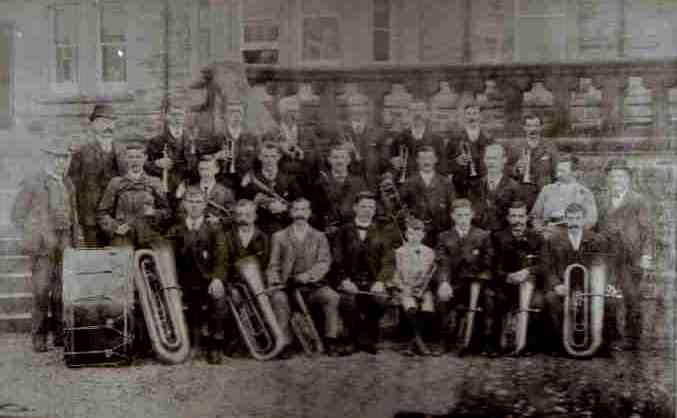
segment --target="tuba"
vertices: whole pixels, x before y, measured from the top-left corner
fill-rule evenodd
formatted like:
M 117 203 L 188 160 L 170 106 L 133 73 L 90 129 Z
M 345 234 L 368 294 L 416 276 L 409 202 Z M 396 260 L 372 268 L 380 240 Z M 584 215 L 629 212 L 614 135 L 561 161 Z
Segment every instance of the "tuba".
M 324 351 L 322 340 L 315 326 L 314 321 L 299 289 L 296 288 L 291 291 L 294 300 L 293 303 L 296 308 L 292 314 L 290 320 L 291 328 L 302 347 L 306 355 L 311 356 L 323 353 Z
M 235 265 L 240 277 L 240 282 L 232 285 L 230 293 L 237 292 L 242 296 L 242 303 L 236 304 L 232 297 L 228 298 L 228 302 L 241 335 L 252 357 L 258 360 L 267 360 L 276 356 L 284 348 L 284 337 L 271 305 L 268 295 L 269 290 L 264 289 L 263 275 L 258 259 L 254 256 L 249 256 L 238 260 Z
M 134 278 L 147 328 L 153 349 L 160 360 L 167 363 L 174 364 L 181 363 L 189 356 L 190 346 L 186 322 L 184 315 L 180 289 L 177 280 L 174 252 L 170 243 L 166 241 L 155 242 L 152 250 L 146 249 L 136 250 L 134 257 L 134 263 L 135 271 Z
M 603 333 L 603 322 L 607 268 L 603 262 L 596 262 L 588 269 L 584 265 L 576 263 L 568 265 L 564 273 L 564 283 L 566 290 L 564 301 L 563 332 L 563 345 L 568 354 L 577 357 L 586 357 L 594 355 L 602 343 Z

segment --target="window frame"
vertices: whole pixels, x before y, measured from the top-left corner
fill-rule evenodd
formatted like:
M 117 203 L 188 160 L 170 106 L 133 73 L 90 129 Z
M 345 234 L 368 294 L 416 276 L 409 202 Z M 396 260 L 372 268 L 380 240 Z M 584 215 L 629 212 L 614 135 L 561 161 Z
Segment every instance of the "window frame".
M 241 61 L 247 65 L 270 65 L 279 66 L 281 59 L 280 41 L 281 31 L 281 21 L 272 17 L 268 17 L 245 19 L 241 12 L 240 17 L 240 57 Z M 245 37 L 245 32 L 247 24 L 253 22 L 265 22 L 269 21 L 277 25 L 277 41 L 266 41 L 246 42 Z M 244 56 L 244 51 L 257 50 L 263 50 L 261 49 L 272 50 L 277 50 L 277 63 L 273 64 L 245 63 Z
M 568 32 L 569 22 L 571 18 L 567 0 L 560 0 L 562 4 L 562 10 L 559 14 L 550 12 L 541 14 L 527 13 L 521 13 L 521 4 L 523 0 L 514 0 L 514 41 L 512 61 L 520 63 L 532 63 L 543 62 L 544 58 L 529 60 L 520 56 L 521 46 L 520 37 L 521 39 L 521 33 L 519 29 L 521 20 L 526 19 L 547 19 L 548 22 L 556 21 L 560 23 L 562 30 L 558 33 L 562 39 L 558 40 L 563 47 L 559 51 L 559 56 L 555 58 L 550 58 L 544 59 L 548 62 L 563 62 L 569 59 L 570 40 Z
M 83 56 L 82 33 L 82 28 L 78 25 L 76 38 L 77 37 L 75 77 L 74 81 L 60 82 L 57 81 L 57 70 L 58 66 L 57 57 L 56 22 L 56 12 L 58 8 L 66 6 L 74 6 L 77 14 L 77 21 L 81 22 L 86 13 L 83 9 L 84 3 L 79 0 L 67 0 L 52 3 L 48 5 L 49 33 L 49 90 L 53 93 L 62 96 L 67 96 L 76 95 L 80 93 L 82 80 L 81 73 L 81 68 Z
M 8 111 L 6 119 L 0 113 L 0 129 L 5 130 L 11 129 L 14 124 L 15 110 L 14 106 L 15 92 L 15 60 L 16 26 L 13 22 L 0 19 L 0 31 L 6 30 L 9 35 L 8 37 L 9 41 L 8 61 L 7 66 L 9 74 L 8 93 Z
M 389 50 L 388 60 L 376 60 L 375 41 L 375 35 L 376 31 L 384 31 L 387 29 L 381 28 L 377 28 L 375 20 L 376 4 L 374 3 L 378 0 L 371 0 L 370 21 L 371 51 L 370 63 L 378 64 L 391 64 L 397 62 L 394 58 L 394 47 L 396 43 L 395 27 L 396 29 L 395 20 L 395 5 L 393 0 L 384 0 L 389 2 L 389 26 L 387 30 L 388 34 Z
M 97 16 L 96 21 L 97 38 L 96 47 L 96 61 L 97 65 L 96 76 L 96 90 L 98 94 L 112 96 L 124 93 L 127 93 L 127 88 L 129 81 L 129 53 L 130 47 L 129 36 L 130 32 L 129 25 L 129 19 L 125 19 L 126 24 L 124 25 L 125 35 L 124 47 L 125 47 L 125 81 L 103 81 L 104 72 L 103 63 L 103 45 L 109 43 L 104 43 L 102 39 L 103 19 L 103 8 L 105 4 L 115 4 L 119 5 L 125 16 L 129 17 L 129 8 L 124 0 L 97 0 L 95 3 Z
M 299 65 L 333 66 L 340 66 L 345 58 L 345 44 L 343 36 L 343 26 L 341 13 L 338 11 L 333 12 L 327 11 L 323 12 L 307 13 L 303 13 L 303 0 L 297 1 L 297 15 L 300 20 L 298 26 L 298 41 L 297 48 L 299 54 L 298 57 L 298 61 Z M 335 18 L 337 22 L 338 33 L 341 44 L 341 57 L 330 59 L 304 59 L 304 40 L 303 36 L 304 32 L 304 23 L 306 18 Z

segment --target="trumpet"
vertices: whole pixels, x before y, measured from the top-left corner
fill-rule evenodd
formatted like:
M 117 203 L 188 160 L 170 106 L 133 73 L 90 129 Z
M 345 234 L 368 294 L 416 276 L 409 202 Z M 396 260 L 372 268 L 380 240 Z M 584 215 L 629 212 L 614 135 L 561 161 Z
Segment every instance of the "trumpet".
M 228 164 L 228 172 L 231 174 L 235 174 L 236 170 L 235 164 L 236 144 L 236 139 L 226 139 L 226 140 L 223 146 L 224 155 L 224 159 Z
M 408 162 L 409 152 L 409 148 L 405 145 L 400 145 L 399 150 L 399 156 L 401 161 L 401 165 L 398 182 L 402 184 L 406 182 Z
M 522 158 L 525 163 L 525 167 L 522 180 L 523 183 L 528 184 L 532 183 L 531 174 L 531 167 L 530 169 L 531 161 L 531 151 L 527 145 L 523 150 L 522 154 Z
M 470 161 L 470 177 L 477 177 L 478 173 L 475 165 L 470 146 L 467 142 L 463 141 L 462 143 L 461 141 L 461 147 L 462 155 L 466 156 Z
M 162 169 L 162 189 L 163 193 L 167 194 L 169 190 L 168 177 L 168 175 L 169 169 L 166 167 Z M 162 158 L 165 159 L 169 158 L 168 146 L 165 142 L 163 149 Z
M 273 200 L 277 200 L 289 206 L 289 202 L 285 198 L 280 195 L 271 187 L 265 184 L 256 178 L 253 172 L 250 171 L 244 176 L 240 186 L 245 187 L 251 183 L 259 189 L 263 193 L 269 196 Z M 263 202 L 257 202 L 258 204 Z

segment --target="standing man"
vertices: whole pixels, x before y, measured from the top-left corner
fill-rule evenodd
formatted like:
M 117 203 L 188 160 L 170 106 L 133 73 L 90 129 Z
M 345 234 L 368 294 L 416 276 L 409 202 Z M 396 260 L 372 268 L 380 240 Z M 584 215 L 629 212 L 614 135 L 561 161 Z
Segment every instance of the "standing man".
M 479 178 L 472 179 L 467 183 L 471 186 L 468 192 L 468 197 L 473 204 L 475 211 L 475 217 L 474 222 L 483 229 L 493 232 L 502 229 L 506 226 L 506 216 L 508 204 L 522 196 L 519 184 L 514 180 L 505 174 L 505 166 L 507 158 L 504 148 L 499 144 L 491 144 L 485 148 L 483 159 L 486 174 Z
M 416 162 L 419 170 L 409 178 L 403 187 L 401 193 L 403 201 L 407 206 L 411 214 L 424 222 L 426 233 L 424 243 L 431 248 L 435 247 L 437 235 L 450 227 L 449 215 L 451 204 L 456 195 L 454 187 L 449 179 L 437 173 L 435 168 L 438 161 L 435 147 L 425 145 L 418 148 L 416 154 Z
M 610 276 L 615 277 L 623 295 L 626 311 L 625 330 L 621 330 L 621 335 L 626 338 L 625 347 L 633 351 L 639 348 L 642 319 L 640 303 L 640 284 L 644 271 L 651 269 L 654 240 L 652 226 L 652 218 L 648 200 L 631 188 L 632 171 L 625 160 L 616 159 L 610 161 L 606 167 L 608 191 L 600 200 L 600 220 L 598 225 L 599 231 L 609 242 L 611 251 L 615 256 Z
M 244 124 L 245 109 L 244 104 L 238 101 L 229 101 L 226 108 L 224 134 L 216 137 L 220 151 L 217 155 L 220 168 L 219 181 L 236 192 L 243 177 L 249 171 L 254 169 L 254 165 L 256 161 L 258 148 L 258 137 L 246 130 Z
M 259 227 L 269 235 L 289 225 L 290 221 L 288 210 L 289 202 L 302 195 L 295 178 L 287 173 L 280 171 L 279 164 L 281 156 L 279 148 L 275 143 L 269 142 L 263 144 L 259 152 L 260 169 L 247 173 L 241 183 L 242 190 L 241 197 L 252 200 L 257 204 L 259 209 L 258 213 Z
M 473 179 L 484 175 L 485 171 L 483 164 L 483 158 L 486 147 L 494 142 L 493 138 L 480 127 L 480 104 L 474 101 L 469 101 L 464 106 L 464 125 L 462 130 L 450 134 L 449 154 L 446 157 L 448 161 L 449 173 L 453 175 L 453 182 L 460 197 L 467 197 L 469 192 L 470 185 L 469 182 Z
M 337 233 L 333 247 L 334 265 L 337 287 L 341 295 L 341 308 L 344 320 L 351 340 L 345 352 L 351 353 L 356 349 L 373 354 L 378 352 L 377 344 L 379 340 L 379 322 L 385 311 L 387 298 L 384 285 L 393 275 L 392 249 L 381 235 L 373 220 L 376 210 L 376 196 L 370 192 L 361 192 L 355 197 L 353 208 L 355 216 L 353 221 L 343 226 Z M 357 292 L 371 292 L 371 294 Z
M 387 150 L 383 144 L 384 135 L 382 130 L 370 125 L 369 120 L 369 103 L 366 97 L 358 95 L 349 97 L 348 102 L 348 111 L 349 121 L 347 125 L 340 128 L 337 136 L 338 142 L 348 144 L 351 154 L 350 173 L 362 177 L 370 190 L 376 190 L 380 174 L 385 167 L 386 163 L 384 154 Z
M 78 245 L 78 241 L 82 239 L 78 219 L 74 185 L 66 175 L 71 161 L 71 152 L 64 140 L 55 140 L 42 149 L 44 157 L 42 169 L 36 174 L 27 178 L 22 182 L 13 207 L 11 216 L 13 222 L 23 233 L 23 251 L 30 257 L 31 279 L 33 294 L 32 323 L 32 341 L 34 352 L 47 352 L 47 336 L 49 329 L 47 313 L 51 306 L 54 327 L 53 332 L 54 346 L 63 346 L 62 323 L 62 264 L 64 248 Z
M 350 173 L 348 168 L 351 161 L 350 150 L 347 145 L 341 144 L 331 148 L 328 159 L 330 168 L 328 172 L 322 171 L 314 184 L 313 193 L 313 205 L 316 214 L 314 224 L 318 229 L 322 230 L 331 238 L 342 225 L 352 220 L 354 216 L 354 200 L 359 192 L 367 190 L 367 186 L 362 177 Z
M 401 180 L 403 170 L 405 170 L 407 178 L 415 174 L 418 169 L 416 159 L 417 150 L 422 146 L 430 146 L 434 148 L 437 156 L 441 156 L 443 142 L 441 137 L 431 131 L 428 125 L 429 116 L 425 102 L 414 102 L 409 105 L 409 109 L 411 120 L 411 126 L 400 133 L 392 143 L 389 150 L 390 166 L 388 169 L 393 173 L 395 181 Z M 438 159 L 436 169 L 438 169 L 440 163 Z
M 526 140 L 518 148 L 512 157 L 517 159 L 513 166 L 510 175 L 522 184 L 525 192 L 525 199 L 529 209 L 533 207 L 539 192 L 547 185 L 555 180 L 559 154 L 555 144 L 542 138 L 542 132 L 543 128 L 541 119 L 537 115 L 529 114 L 523 117 L 523 129 L 526 135 Z
M 285 285 L 286 289 L 272 292 L 272 305 L 288 344 L 293 340 L 289 329 L 291 312 L 289 294 L 296 289 L 300 290 L 302 296 L 309 305 L 317 305 L 324 312 L 324 336 L 328 355 L 335 356 L 339 354 L 337 342 L 339 294 L 328 286 L 325 277 L 329 271 L 332 260 L 328 240 L 324 234 L 310 226 L 308 222 L 311 214 L 310 202 L 305 198 L 294 200 L 291 206 L 292 225 L 273 234 L 270 261 L 267 271 L 268 286 Z
M 91 133 L 88 142 L 74 152 L 69 172 L 69 176 L 75 187 L 75 194 L 77 202 L 77 209 L 83 231 L 84 239 L 83 244 L 87 246 L 101 247 L 110 243 L 106 236 L 97 224 L 97 209 L 104 191 L 112 178 L 121 175 L 121 170 L 118 166 L 116 145 L 113 140 L 113 134 L 116 120 L 111 106 L 107 104 L 96 104 L 89 117 Z
M 162 188 L 161 180 L 145 173 L 143 168 L 147 158 L 144 145 L 139 142 L 131 142 L 126 147 L 125 155 L 128 172 L 123 176 L 113 178 L 107 187 L 100 202 L 98 212 L 98 221 L 101 228 L 111 239 L 114 246 L 130 245 L 136 248 L 147 246 L 163 232 L 170 217 L 170 212 L 166 194 Z
M 567 206 L 572 203 L 577 203 L 585 208 L 585 215 L 584 226 L 589 229 L 595 226 L 598 218 L 596 202 L 593 193 L 585 186 L 577 182 L 576 174 L 578 159 L 571 155 L 561 155 L 557 162 L 556 171 L 557 181 L 542 188 L 530 213 L 537 230 L 562 223 L 564 219 L 564 213 Z

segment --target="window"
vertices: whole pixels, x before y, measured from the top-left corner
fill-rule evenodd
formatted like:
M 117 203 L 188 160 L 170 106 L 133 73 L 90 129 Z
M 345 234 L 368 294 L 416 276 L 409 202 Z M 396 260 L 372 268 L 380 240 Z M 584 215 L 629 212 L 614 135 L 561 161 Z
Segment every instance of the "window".
M 278 41 L 279 35 L 279 24 L 273 19 L 252 19 L 244 22 L 243 27 L 243 39 L 242 46 L 243 62 L 250 64 L 277 64 L 279 57 Z
M 80 11 L 80 4 L 76 3 L 55 5 L 51 10 L 50 16 L 51 24 L 52 54 L 51 59 L 52 63 L 51 68 L 50 83 L 53 90 L 61 92 L 69 92 L 73 93 L 77 92 L 79 76 Z
M 307 62 L 320 63 L 324 62 L 329 63 L 337 63 L 343 56 L 338 6 L 336 2 L 328 0 L 303 0 L 301 14 L 302 18 L 301 31 L 301 60 Z
M 100 7 L 100 33 L 99 42 L 100 46 L 99 50 L 100 56 L 101 80 L 105 83 L 123 83 L 127 81 L 127 64 L 126 31 L 127 17 L 121 3 L 115 2 L 103 2 Z
M 514 60 L 520 62 L 560 61 L 566 59 L 567 46 L 566 31 L 566 2 L 562 0 L 516 0 L 516 34 L 514 54 Z
M 373 29 L 373 53 L 374 61 L 390 61 L 391 57 L 391 0 L 374 0 Z
M 211 32 L 209 0 L 200 0 L 199 2 L 197 32 L 197 57 L 200 67 L 207 65 L 211 59 Z
M 11 125 L 13 117 L 12 82 L 11 72 L 13 63 L 12 60 L 12 49 L 13 29 L 11 25 L 7 24 L 0 24 L 0 128 L 7 128 Z

